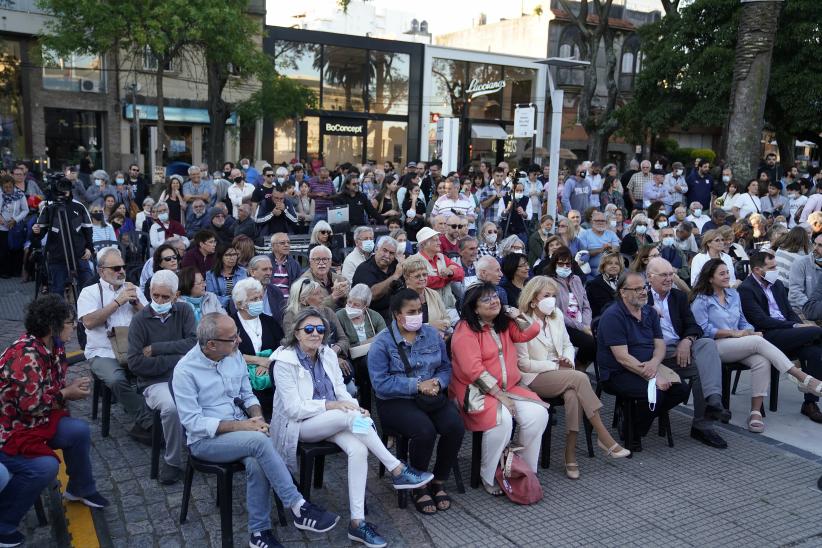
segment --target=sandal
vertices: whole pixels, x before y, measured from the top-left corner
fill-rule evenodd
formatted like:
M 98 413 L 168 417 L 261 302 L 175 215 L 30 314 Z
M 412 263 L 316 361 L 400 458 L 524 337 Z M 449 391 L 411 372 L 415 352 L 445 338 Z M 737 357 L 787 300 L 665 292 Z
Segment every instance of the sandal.
M 434 515 L 437 511 L 437 506 L 426 490 L 422 490 L 418 496 L 413 497 L 413 503 L 417 511 L 426 515 Z M 415 490 L 415 495 L 417 494 Z
M 805 379 L 800 383 L 795 377 L 791 377 L 798 386 L 798 390 L 803 393 L 815 395 L 822 395 L 822 382 L 821 382 L 810 375 L 806 375 Z M 809 384 L 813 381 L 816 381 L 816 385 L 815 388 L 811 388 Z
M 765 424 L 762 420 L 762 415 L 760 411 L 751 411 L 749 415 L 748 422 L 748 430 L 753 433 L 760 433 L 764 432 L 765 428 Z M 754 416 L 758 416 L 759 418 L 754 418 Z
M 431 487 L 430 491 L 434 502 L 438 511 L 443 511 L 448 510 L 451 506 L 452 501 L 449 495 L 444 491 L 442 482 L 431 482 Z
M 493 496 L 501 496 L 504 494 L 501 488 L 495 484 L 492 485 L 486 484 L 483 479 L 482 484 L 486 492 Z
M 570 463 L 566 462 L 565 467 L 566 476 L 570 479 L 574 480 L 579 479 L 580 476 L 578 463 L 574 462 Z

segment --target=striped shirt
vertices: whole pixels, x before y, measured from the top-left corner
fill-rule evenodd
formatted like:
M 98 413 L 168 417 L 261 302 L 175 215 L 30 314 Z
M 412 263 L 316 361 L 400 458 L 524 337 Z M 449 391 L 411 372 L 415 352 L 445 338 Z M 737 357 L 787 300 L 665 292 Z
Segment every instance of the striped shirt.
M 281 263 L 277 262 L 276 259 L 272 261 L 272 267 L 273 267 L 271 279 L 271 284 L 279 290 L 285 299 L 288 299 L 290 291 L 289 290 L 289 278 L 287 269 L 285 265 L 285 260 Z

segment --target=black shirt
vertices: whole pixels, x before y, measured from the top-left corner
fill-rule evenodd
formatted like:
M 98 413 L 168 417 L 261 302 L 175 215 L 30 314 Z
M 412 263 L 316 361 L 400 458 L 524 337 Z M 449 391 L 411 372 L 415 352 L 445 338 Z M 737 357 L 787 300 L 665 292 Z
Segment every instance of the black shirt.
M 383 272 L 376 263 L 373 256 L 358 266 L 353 277 L 353 285 L 363 283 L 370 287 L 383 282 L 394 274 L 398 264 L 395 259 L 390 265 L 387 272 Z M 391 292 L 387 292 L 383 297 L 373 299 L 369 308 L 373 309 L 384 317 L 388 317 L 391 294 Z

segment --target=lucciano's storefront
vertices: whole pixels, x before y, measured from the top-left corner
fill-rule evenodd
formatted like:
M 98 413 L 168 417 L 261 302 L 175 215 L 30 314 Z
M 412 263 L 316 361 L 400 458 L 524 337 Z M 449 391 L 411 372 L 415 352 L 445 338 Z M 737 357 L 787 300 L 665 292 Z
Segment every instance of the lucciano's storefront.
M 531 158 L 536 146 L 538 153 L 543 145 L 546 85 L 545 67 L 528 58 L 431 46 L 414 43 L 279 27 L 267 27 L 264 49 L 272 58 L 279 73 L 297 81 L 314 91 L 318 99 L 317 109 L 307 111 L 302 118 L 264 124 L 263 155 L 275 164 L 299 159 L 332 167 L 344 162 L 364 163 L 392 161 L 395 165 L 438 157 L 436 127 L 439 117 L 458 118 L 460 123 L 459 141 L 460 165 L 485 160 L 495 163 L 505 160 L 513 166 Z M 514 110 L 519 103 L 537 105 L 536 134 L 533 138 L 513 138 Z

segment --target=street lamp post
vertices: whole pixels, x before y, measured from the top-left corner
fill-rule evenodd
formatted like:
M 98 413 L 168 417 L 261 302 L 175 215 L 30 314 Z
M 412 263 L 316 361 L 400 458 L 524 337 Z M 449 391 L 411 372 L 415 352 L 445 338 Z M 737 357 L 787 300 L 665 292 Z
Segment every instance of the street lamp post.
M 551 134 L 549 155 L 548 213 L 556 220 L 556 215 L 559 163 L 559 156 L 561 144 L 561 134 L 564 94 L 564 90 L 556 87 L 549 67 L 570 68 L 589 65 L 591 62 L 570 58 L 550 57 L 536 63 L 548 65 L 548 81 L 551 100 Z

